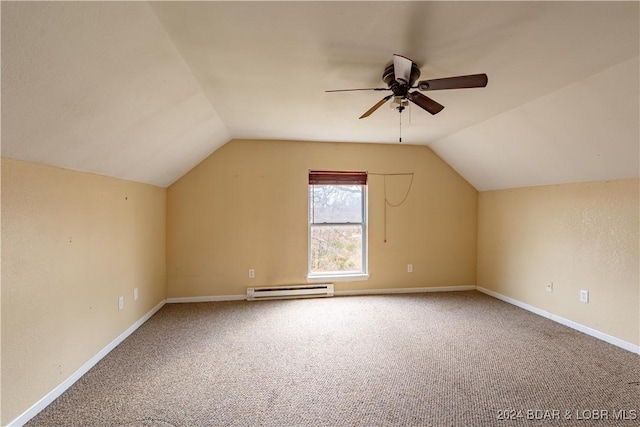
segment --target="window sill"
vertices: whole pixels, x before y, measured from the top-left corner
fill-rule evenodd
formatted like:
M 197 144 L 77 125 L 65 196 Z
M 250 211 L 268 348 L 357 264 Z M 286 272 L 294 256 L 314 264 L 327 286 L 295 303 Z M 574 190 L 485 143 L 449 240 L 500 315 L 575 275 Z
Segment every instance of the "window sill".
M 317 275 L 307 276 L 307 282 L 309 283 L 328 282 L 326 281 L 337 282 L 365 281 L 369 279 L 369 274 L 363 273 L 356 274 L 346 274 L 342 275 L 338 274 L 330 275 Z

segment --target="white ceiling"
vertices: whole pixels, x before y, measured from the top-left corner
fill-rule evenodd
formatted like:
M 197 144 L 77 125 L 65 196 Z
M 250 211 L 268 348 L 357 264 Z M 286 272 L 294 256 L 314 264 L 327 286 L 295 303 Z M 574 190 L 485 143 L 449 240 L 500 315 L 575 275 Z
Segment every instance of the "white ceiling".
M 489 77 L 488 87 L 426 93 L 447 107 L 435 117 L 416 107 L 402 114 L 402 144 L 428 145 L 479 190 L 559 183 L 637 177 L 640 169 L 639 2 L 272 2 L 2 2 L 2 156 L 15 158 L 163 186 L 169 185 L 218 148 L 233 138 L 398 143 L 400 115 L 385 106 L 363 121 L 357 118 L 387 93 L 375 92 L 324 93 L 326 89 L 382 87 L 381 74 L 394 53 L 406 55 L 419 65 L 424 79 L 485 72 Z

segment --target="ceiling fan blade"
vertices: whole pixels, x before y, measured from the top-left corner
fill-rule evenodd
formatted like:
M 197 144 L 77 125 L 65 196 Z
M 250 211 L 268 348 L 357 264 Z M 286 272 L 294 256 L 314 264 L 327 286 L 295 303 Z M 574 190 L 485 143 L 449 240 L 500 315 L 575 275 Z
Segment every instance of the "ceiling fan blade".
M 476 74 L 472 75 L 468 75 L 428 80 L 418 81 L 418 89 L 422 91 L 433 90 L 468 88 L 484 87 L 487 85 L 488 79 L 487 74 Z
M 347 89 L 329 90 L 325 90 L 325 92 L 338 92 L 357 91 L 384 91 L 391 90 L 388 88 L 359 88 L 355 89 Z
M 413 61 L 410 59 L 400 55 L 394 54 L 393 57 L 394 70 L 394 74 L 396 79 L 399 83 L 409 84 L 411 75 Z
M 445 107 L 428 97 L 416 91 L 407 94 L 407 98 L 412 102 L 430 113 L 434 115 L 441 111 Z
M 392 97 L 393 97 L 393 94 L 387 96 L 382 99 L 358 118 L 361 119 L 366 118 L 374 112 Z

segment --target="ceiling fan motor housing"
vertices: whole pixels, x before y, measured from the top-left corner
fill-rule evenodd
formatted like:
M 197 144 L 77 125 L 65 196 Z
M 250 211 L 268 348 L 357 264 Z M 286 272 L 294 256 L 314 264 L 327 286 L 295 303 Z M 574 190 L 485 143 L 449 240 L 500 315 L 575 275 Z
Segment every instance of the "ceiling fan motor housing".
M 420 76 L 420 71 L 416 64 L 412 62 L 410 77 L 409 82 L 402 84 L 396 79 L 394 71 L 394 64 L 391 64 L 385 68 L 382 78 L 385 83 L 393 92 L 395 96 L 400 96 L 405 97 L 407 94 L 409 89 L 413 86 Z

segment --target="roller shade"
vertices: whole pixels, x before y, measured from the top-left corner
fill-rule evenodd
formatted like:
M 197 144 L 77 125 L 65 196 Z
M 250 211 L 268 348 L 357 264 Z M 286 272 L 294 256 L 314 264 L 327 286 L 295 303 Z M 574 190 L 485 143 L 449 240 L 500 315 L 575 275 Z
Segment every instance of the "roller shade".
M 367 171 L 309 171 L 309 185 L 367 185 Z

